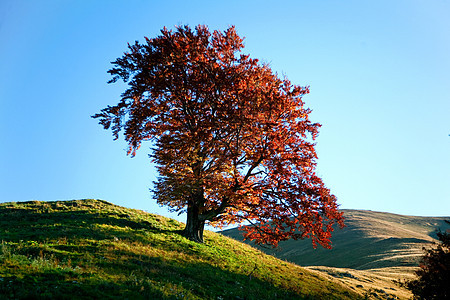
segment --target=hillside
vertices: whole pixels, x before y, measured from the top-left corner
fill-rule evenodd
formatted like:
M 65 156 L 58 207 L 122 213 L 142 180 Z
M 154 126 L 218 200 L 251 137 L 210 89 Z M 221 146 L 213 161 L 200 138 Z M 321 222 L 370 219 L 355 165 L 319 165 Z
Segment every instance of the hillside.
M 277 259 L 249 246 L 219 234 L 205 232 L 205 244 L 197 244 L 182 237 L 178 232 L 183 228 L 183 224 L 171 219 L 137 210 L 129 209 L 98 200 L 79 200 L 73 201 L 0 203 L 0 299 L 167 299 L 356 299 L 361 298 L 358 294 L 335 281 L 326 279 L 319 273 Z
M 394 282 L 408 280 L 414 278 L 414 272 L 423 254 L 422 247 L 431 247 L 435 236 L 435 230 L 440 227 L 443 231 L 450 227 L 443 221 L 449 217 L 425 217 L 405 216 L 388 213 L 358 210 L 344 210 L 346 228 L 340 229 L 336 228 L 332 235 L 333 249 L 329 250 L 320 247 L 313 249 L 310 240 L 290 241 L 281 242 L 277 249 L 265 248 L 259 248 L 263 251 L 287 261 L 291 261 L 333 281 L 345 285 L 362 295 L 366 296 L 370 299 L 411 299 L 412 295 L 408 290 L 400 287 Z M 236 229 L 232 229 L 221 232 L 226 235 L 242 241 L 241 233 Z
M 422 248 L 430 246 L 434 240 L 436 228 L 446 229 L 450 227 L 443 221 L 449 217 L 425 217 L 407 216 L 389 213 L 359 210 L 344 210 L 346 228 L 341 229 L 336 228 L 331 239 L 333 249 L 329 250 L 319 247 L 313 250 L 310 240 L 291 240 L 280 243 L 277 249 L 261 249 L 265 252 L 287 261 L 293 262 L 302 266 L 323 266 L 363 270 L 393 267 L 413 267 L 417 266 L 423 253 Z M 223 234 L 234 238 L 242 241 L 241 233 L 236 229 L 222 231 Z

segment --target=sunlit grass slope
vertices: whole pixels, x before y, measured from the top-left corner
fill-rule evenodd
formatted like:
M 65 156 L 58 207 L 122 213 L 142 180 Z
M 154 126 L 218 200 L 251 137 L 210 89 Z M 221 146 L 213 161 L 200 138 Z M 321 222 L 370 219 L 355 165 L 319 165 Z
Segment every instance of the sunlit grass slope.
M 277 249 L 261 249 L 284 260 L 290 261 L 302 266 L 324 266 L 365 270 L 390 267 L 414 267 L 418 265 L 423 254 L 422 247 L 430 247 L 436 236 L 435 231 L 439 228 L 444 230 L 450 227 L 444 222 L 448 217 L 427 217 L 407 216 L 382 212 L 358 210 L 343 210 L 344 214 L 346 227 L 342 229 L 336 228 L 332 236 L 332 250 L 320 248 L 312 249 L 310 240 L 301 240 L 297 241 L 291 240 L 281 243 Z M 242 240 L 241 234 L 236 228 L 222 232 L 238 240 Z
M 129 209 L 98 200 L 79 200 L 75 201 L 0 203 L 0 298 L 7 299 L 213 299 L 358 299 L 358 295 L 338 283 L 334 283 L 315 273 L 290 263 L 282 261 L 222 235 L 210 232 L 205 233 L 206 244 L 197 244 L 186 239 L 179 234 L 183 224 L 171 219 L 137 210 Z

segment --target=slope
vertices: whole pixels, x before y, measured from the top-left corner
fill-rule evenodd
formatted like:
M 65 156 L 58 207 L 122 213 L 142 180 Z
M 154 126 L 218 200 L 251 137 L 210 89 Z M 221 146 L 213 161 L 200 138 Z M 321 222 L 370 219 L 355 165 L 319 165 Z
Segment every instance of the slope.
M 389 213 L 359 210 L 344 210 L 346 228 L 341 229 L 337 228 L 333 233 L 332 240 L 333 249 L 329 250 L 319 247 L 313 250 L 310 240 L 291 240 L 280 243 L 277 249 L 261 249 L 265 252 L 285 260 L 290 261 L 302 266 L 322 266 L 357 269 L 362 270 L 391 267 L 412 267 L 417 266 L 423 253 L 422 248 L 430 246 L 435 239 L 435 230 L 439 228 L 446 229 L 450 227 L 443 221 L 450 217 L 425 217 L 407 216 Z M 231 229 L 222 232 L 223 234 L 234 238 L 242 241 L 241 233 L 236 229 Z
M 101 200 L 78 200 L 74 201 L 0 203 L 0 298 L 11 299 L 125 299 L 339 299 L 359 299 L 357 294 L 340 284 L 326 279 L 319 274 L 280 260 L 219 234 L 209 232 L 205 233 L 206 244 L 197 244 L 182 237 L 179 233 L 184 225 L 174 220 L 140 211 L 117 206 Z

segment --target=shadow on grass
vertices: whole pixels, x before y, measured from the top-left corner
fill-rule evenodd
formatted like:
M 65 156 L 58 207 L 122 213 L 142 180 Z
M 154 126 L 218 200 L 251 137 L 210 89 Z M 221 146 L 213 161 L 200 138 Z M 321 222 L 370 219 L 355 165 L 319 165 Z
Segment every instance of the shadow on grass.
M 122 259 L 113 261 L 107 260 L 97 262 L 95 267 L 102 270 L 102 275 L 71 272 L 64 272 L 56 270 L 43 270 L 22 277 L 8 276 L 0 279 L 0 300 L 2 295 L 12 299 L 125 299 L 190 299 L 194 298 L 207 299 L 266 299 L 316 299 L 310 296 L 303 298 L 299 294 L 275 286 L 270 282 L 263 279 L 252 277 L 248 274 L 229 271 L 204 262 L 168 261 L 160 257 L 138 255 L 130 251 L 121 250 L 118 254 Z M 318 295 L 317 299 L 322 299 Z
M 58 279 L 54 274 L 41 274 L 19 278 L 14 276 L 8 277 L 4 277 L 0 283 L 0 299 L 123 299 L 130 296 L 134 299 L 174 299 L 177 297 L 168 297 L 161 291 L 150 286 L 143 285 L 139 288 L 131 288 L 127 282 L 119 283 L 106 280 L 86 280 L 82 282 Z
M 165 232 L 173 230 L 161 229 L 158 224 L 143 220 L 131 220 L 129 215 L 107 211 L 103 212 L 93 213 L 87 210 L 38 212 L 34 210 L 17 208 L 8 208 L 0 207 L 0 230 L 3 230 L 2 239 L 17 242 L 21 240 L 33 240 L 38 241 L 47 238 L 53 239 L 60 237 L 65 237 L 69 239 L 78 238 L 88 238 L 100 240 L 113 238 L 114 228 L 128 228 L 136 231 L 143 230 L 149 232 Z M 101 227 L 106 225 L 112 227 L 103 231 Z M 121 230 L 116 230 L 116 234 L 120 235 Z

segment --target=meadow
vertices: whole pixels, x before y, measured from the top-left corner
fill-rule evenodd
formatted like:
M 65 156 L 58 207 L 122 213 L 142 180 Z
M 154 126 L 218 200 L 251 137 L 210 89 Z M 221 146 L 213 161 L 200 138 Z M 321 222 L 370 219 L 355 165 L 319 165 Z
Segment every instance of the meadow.
M 290 240 L 281 242 L 276 249 L 258 247 L 249 241 L 244 241 L 266 253 L 284 260 L 289 261 L 325 276 L 330 280 L 343 284 L 362 295 L 372 299 L 409 299 L 413 296 L 409 291 L 399 286 L 398 282 L 412 279 L 424 253 L 423 248 L 431 248 L 436 240 L 436 229 L 446 230 L 450 228 L 445 222 L 450 217 L 428 217 L 408 216 L 383 212 L 363 210 L 351 210 L 343 209 L 346 227 L 342 229 L 336 227 L 332 237 L 332 249 L 313 248 L 310 240 Z M 241 241 L 243 240 L 241 233 L 236 229 L 230 229 L 221 233 Z
M 184 238 L 180 233 L 184 225 L 178 221 L 138 210 L 122 207 L 100 200 L 81 200 L 45 202 L 13 202 L 0 204 L 0 297 L 7 299 L 306 299 L 363 299 L 364 297 L 342 283 L 328 279 L 326 275 L 276 258 L 252 247 L 220 234 L 209 231 L 205 233 L 205 244 L 199 244 Z

